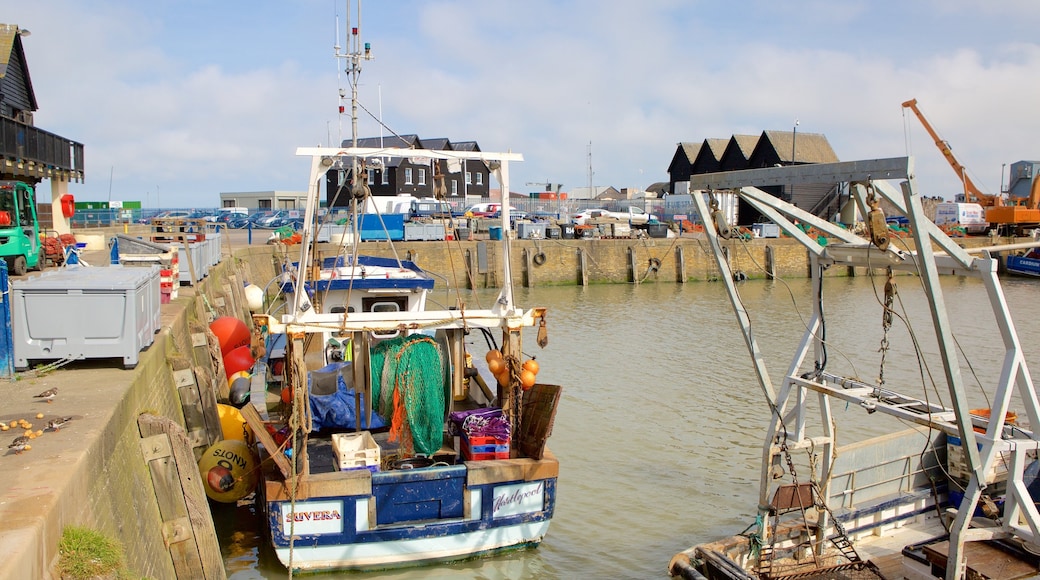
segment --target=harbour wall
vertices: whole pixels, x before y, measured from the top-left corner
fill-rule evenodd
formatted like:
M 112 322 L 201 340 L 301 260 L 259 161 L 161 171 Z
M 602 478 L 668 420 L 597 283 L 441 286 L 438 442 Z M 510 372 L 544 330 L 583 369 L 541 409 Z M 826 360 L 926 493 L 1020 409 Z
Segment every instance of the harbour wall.
M 0 503 L 0 517 L 6 522 L 0 534 L 0 579 L 54 578 L 59 558 L 58 545 L 67 526 L 87 527 L 121 543 L 127 567 L 135 578 L 224 577 L 223 566 L 204 495 L 193 503 L 181 485 L 204 493 L 195 460 L 213 439 L 215 410 L 207 416 L 202 399 L 227 380 L 207 328 L 210 317 L 226 315 L 246 316 L 241 289 L 240 263 L 226 259 L 195 287 L 181 287 L 180 296 L 161 306 L 159 331 L 150 347 L 140 353 L 136 367 L 130 371 L 109 359 L 88 360 L 40 374 L 25 373 L 5 387 L 5 420 L 11 415 L 30 418 L 39 410 L 74 417 L 68 426 L 33 441 L 32 450 L 4 458 L 8 480 L 1 485 L 5 501 Z M 138 424 L 144 414 L 172 426 L 187 447 L 187 460 L 177 464 L 169 448 L 164 454 Z M 33 395 L 55 386 L 61 390 L 52 404 L 34 404 Z
M 513 242 L 509 259 L 513 285 L 526 287 L 618 283 L 681 283 L 718 280 L 719 272 L 707 240 L 702 237 L 684 237 L 675 238 L 540 240 L 517 240 Z M 466 241 L 445 241 L 396 242 L 368 241 L 362 243 L 359 251 L 368 255 L 412 260 L 436 278 L 436 285 L 451 288 L 495 288 L 503 286 L 505 257 L 500 242 L 488 240 Z M 809 277 L 810 253 L 791 237 L 747 240 L 723 240 L 723 247 L 728 257 L 731 271 L 747 279 Z M 269 267 L 271 260 L 299 260 L 299 246 L 251 246 L 241 254 L 251 261 L 258 260 Z M 967 248 L 1015 242 L 1008 239 L 980 238 L 958 238 L 960 246 Z M 866 268 L 842 268 L 828 269 L 826 276 L 864 275 Z M 899 249 L 914 250 L 914 244 L 911 238 L 899 238 L 892 242 Z M 319 245 L 319 255 L 332 257 L 340 250 L 329 244 Z

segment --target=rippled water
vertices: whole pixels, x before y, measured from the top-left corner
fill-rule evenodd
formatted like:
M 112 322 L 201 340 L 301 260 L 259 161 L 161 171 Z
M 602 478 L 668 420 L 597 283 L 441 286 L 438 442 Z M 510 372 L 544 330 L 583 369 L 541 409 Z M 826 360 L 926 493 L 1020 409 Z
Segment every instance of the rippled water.
M 722 284 L 696 283 L 683 286 L 670 284 L 517 289 L 518 304 L 549 306 L 549 347 L 540 352 L 532 334 L 525 337 L 525 352 L 538 356 L 541 382 L 565 385 L 550 445 L 560 461 L 556 515 L 540 548 L 462 563 L 374 574 L 349 574 L 355 578 L 666 578 L 669 558 L 691 545 L 739 532 L 754 521 L 760 449 L 768 412 Z M 826 279 L 824 312 L 827 322 L 828 370 L 856 375 L 870 383 L 878 379 L 882 313 L 870 278 Z M 769 372 L 777 386 L 804 331 L 802 318 L 810 315 L 809 280 L 787 282 L 752 281 L 740 284 L 744 305 L 751 315 L 754 332 L 771 364 Z M 983 384 L 995 383 L 1004 353 L 980 282 L 952 277 L 942 280 L 957 341 Z M 263 523 L 251 508 L 218 507 L 216 517 L 230 579 L 287 577 L 260 532 Z M 1040 370 L 1040 329 L 1035 312 L 1040 290 L 1036 281 L 1008 279 L 1004 287 L 1031 367 Z M 922 396 L 922 372 L 905 328 L 898 321 L 889 333 L 892 344 L 885 367 L 886 385 Z M 834 405 L 842 443 L 879 429 L 873 421 L 895 421 Z M 927 307 L 917 278 L 898 277 L 901 303 L 911 322 L 928 325 Z M 930 371 L 941 386 L 927 395 L 948 400 L 931 330 L 917 335 Z M 963 378 L 973 405 L 986 401 L 967 369 Z

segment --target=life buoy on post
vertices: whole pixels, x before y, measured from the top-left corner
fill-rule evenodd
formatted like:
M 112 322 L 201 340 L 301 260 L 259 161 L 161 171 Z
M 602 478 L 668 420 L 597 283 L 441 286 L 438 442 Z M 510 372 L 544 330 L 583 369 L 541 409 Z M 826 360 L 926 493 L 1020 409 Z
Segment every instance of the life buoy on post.
M 534 264 L 539 266 L 544 264 L 546 260 L 545 253 L 540 251 L 533 256 L 532 260 Z
M 74 196 L 70 194 L 65 194 L 60 199 L 62 214 L 64 218 L 69 218 L 73 217 L 75 210 L 75 205 Z

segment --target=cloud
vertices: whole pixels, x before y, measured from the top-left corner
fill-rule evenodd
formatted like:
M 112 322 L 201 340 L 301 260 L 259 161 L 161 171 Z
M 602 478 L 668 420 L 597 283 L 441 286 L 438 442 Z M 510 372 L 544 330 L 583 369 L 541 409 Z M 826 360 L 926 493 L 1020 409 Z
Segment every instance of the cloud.
M 790 128 L 798 118 L 800 131 L 825 134 L 841 159 L 917 155 L 919 181 L 928 194 L 953 195 L 960 183 L 914 118 L 906 118 L 899 104 L 912 96 L 987 191 L 1000 189 L 1000 165 L 1031 157 L 1040 122 L 1033 113 L 1040 49 L 1033 36 L 1040 13 L 1034 2 L 866 2 L 723 3 L 659 0 L 634 4 L 612 0 L 448 1 L 366 3 L 361 40 L 371 43 L 375 60 L 364 62 L 358 90 L 364 107 L 396 133 L 478 141 L 484 150 L 507 149 L 524 153 L 526 161 L 513 170 L 513 190 L 523 191 L 527 181 L 563 183 L 566 189 L 587 185 L 590 148 L 594 184 L 637 188 L 668 179 L 666 170 L 678 142 Z M 70 0 L 54 0 L 45 13 L 37 2 L 12 6 L 5 18 L 34 31 L 26 41 L 27 58 L 40 107 L 36 120 L 40 127 L 86 144 L 88 182 L 73 193 L 84 200 L 98 197 L 112 171 L 114 198 L 139 199 L 156 188 L 188 206 L 216 205 L 218 191 L 304 188 L 306 164 L 294 158 L 295 148 L 349 139 L 350 119 L 336 114 L 338 87 L 346 88 L 344 65 L 332 58 L 335 16 L 326 1 L 259 2 L 245 15 L 232 6 L 195 3 L 172 5 L 105 0 L 86 8 Z M 361 137 L 380 134 L 379 123 L 365 113 L 359 121 Z M 341 6 L 338 16 L 341 29 L 347 21 Z

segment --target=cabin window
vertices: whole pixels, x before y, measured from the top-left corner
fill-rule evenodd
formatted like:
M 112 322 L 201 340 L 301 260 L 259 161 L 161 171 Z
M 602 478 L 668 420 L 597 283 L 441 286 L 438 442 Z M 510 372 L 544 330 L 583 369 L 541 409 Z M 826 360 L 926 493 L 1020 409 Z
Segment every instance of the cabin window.
M 368 176 L 368 184 L 370 185 L 374 185 L 376 181 L 375 177 L 376 175 L 376 170 L 374 169 L 369 169 L 367 170 Z
M 405 184 L 408 185 L 412 185 L 412 169 L 407 167 L 404 171 L 404 176 Z
M 362 306 L 363 312 L 393 312 L 406 311 L 408 306 L 407 297 L 374 297 L 362 299 Z M 372 336 L 376 338 L 382 339 L 395 338 L 400 332 L 396 330 L 381 332 L 372 332 Z
M 419 169 L 418 170 L 418 185 L 425 185 L 426 183 L 426 170 L 422 168 L 421 168 Z
M 451 182 L 451 195 L 453 196 L 457 196 L 458 194 L 458 180 L 454 179 Z
M 483 183 L 483 174 L 479 172 L 477 173 L 476 174 L 476 184 L 478 185 L 482 185 Z
M 468 185 L 472 184 L 472 173 L 470 172 L 466 172 L 465 175 L 465 183 Z
M 389 183 L 389 173 L 390 172 L 385 169 L 384 169 L 380 171 L 381 175 L 381 184 L 384 185 L 388 185 Z

